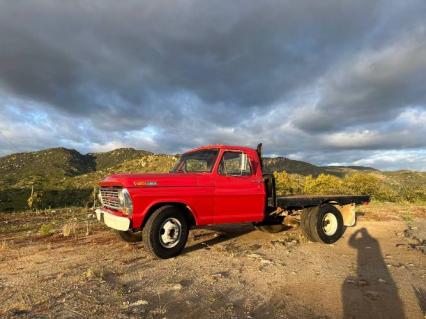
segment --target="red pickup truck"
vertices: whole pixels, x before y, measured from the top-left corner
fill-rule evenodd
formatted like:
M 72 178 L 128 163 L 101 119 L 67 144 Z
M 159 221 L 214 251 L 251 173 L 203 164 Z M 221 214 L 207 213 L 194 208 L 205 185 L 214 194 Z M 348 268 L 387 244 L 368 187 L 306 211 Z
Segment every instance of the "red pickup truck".
M 355 222 L 355 205 L 364 204 L 370 201 L 370 196 L 333 195 L 317 196 L 304 195 L 280 197 L 276 196 L 274 175 L 270 174 L 263 174 L 261 156 L 261 143 L 256 149 L 238 146 L 216 145 L 205 146 L 190 151 L 182 155 L 170 173 L 154 174 L 117 174 L 109 176 L 100 182 L 99 198 L 102 205 L 96 212 L 97 219 L 116 230 L 123 240 L 131 242 L 143 240 L 146 248 L 155 256 L 161 258 L 170 258 L 178 255 L 184 249 L 190 227 L 216 224 L 252 222 L 260 231 L 275 232 L 283 229 L 283 220 L 292 218 L 300 222 L 304 234 L 312 241 L 330 243 L 337 241 L 343 234 L 346 226 L 353 226 Z

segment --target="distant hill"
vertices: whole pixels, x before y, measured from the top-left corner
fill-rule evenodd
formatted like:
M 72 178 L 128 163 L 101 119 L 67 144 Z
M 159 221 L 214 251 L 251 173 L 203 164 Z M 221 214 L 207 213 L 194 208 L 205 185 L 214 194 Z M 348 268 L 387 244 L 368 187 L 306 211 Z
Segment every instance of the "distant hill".
M 52 148 L 36 152 L 19 153 L 10 155 L 4 157 L 0 157 L 0 178 L 4 183 L 14 184 L 23 179 L 28 179 L 47 176 L 54 179 L 79 175 L 92 171 L 96 169 L 96 164 L 91 155 L 82 155 L 77 151 L 64 148 Z
M 387 179 L 392 181 L 392 183 L 400 186 L 402 185 L 409 188 L 417 189 L 426 187 L 426 172 L 418 172 L 406 170 L 398 170 L 400 171 L 381 172 Z
M 371 171 L 369 172 L 375 171 L 379 171 L 376 169 L 371 167 L 361 166 L 324 166 L 325 168 L 330 169 L 349 169 L 361 171 Z
M 0 158 L 0 180 L 5 184 L 13 185 L 23 180 L 37 180 L 38 178 L 61 179 L 68 177 L 76 176 L 116 166 L 126 161 L 154 154 L 151 152 L 129 148 L 121 148 L 109 152 L 99 153 L 91 153 L 84 155 L 73 149 L 59 148 L 51 148 L 45 150 L 34 152 L 17 153 Z
M 325 169 L 315 165 L 305 162 L 296 160 L 292 160 L 284 157 L 278 157 L 272 158 L 264 157 L 263 162 L 265 172 L 271 173 L 275 171 L 282 172 L 280 171 L 285 171 L 292 174 L 297 174 L 306 176 L 308 175 L 312 175 L 316 176 L 322 173 L 325 173 Z
M 369 173 L 380 172 L 380 171 L 374 168 L 361 166 L 321 166 L 321 169 L 324 169 L 323 173 L 337 176 L 342 177 L 348 174 L 355 172 L 364 172 Z
M 97 181 L 115 170 L 109 171 L 110 168 L 119 167 L 124 163 L 151 155 L 151 152 L 129 148 L 117 149 L 111 152 L 82 154 L 75 150 L 63 148 L 53 148 L 40 151 L 20 153 L 0 157 L 0 211 L 20 209 L 24 208 L 32 188 L 43 193 L 44 197 L 49 197 L 49 203 L 54 206 L 64 203 L 68 205 L 74 204 L 77 198 L 79 202 L 87 199 Z
M 264 166 L 266 171 L 270 173 L 276 171 L 280 172 L 285 170 L 287 172 L 291 174 L 297 174 L 305 176 L 311 175 L 315 177 L 321 174 L 328 174 L 335 175 L 341 177 L 347 174 L 356 171 L 371 172 L 375 172 L 379 171 L 371 167 L 357 166 L 318 166 L 302 161 L 294 160 L 283 157 L 279 157 L 271 158 L 265 157 L 263 160 Z
M 138 150 L 131 148 L 119 148 L 108 152 L 90 153 L 86 155 L 91 157 L 95 160 L 96 164 L 96 170 L 101 170 L 115 166 L 121 164 L 126 161 L 136 159 L 145 156 L 149 155 L 153 155 L 153 153 L 148 151 L 142 150 Z

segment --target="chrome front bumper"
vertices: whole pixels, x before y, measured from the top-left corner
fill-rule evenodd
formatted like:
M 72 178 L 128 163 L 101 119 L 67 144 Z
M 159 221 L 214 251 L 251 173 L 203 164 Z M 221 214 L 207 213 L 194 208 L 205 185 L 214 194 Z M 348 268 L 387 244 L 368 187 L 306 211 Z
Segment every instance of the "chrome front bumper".
M 129 230 L 130 225 L 130 221 L 128 218 L 115 215 L 106 210 L 100 209 L 96 209 L 96 216 L 99 221 L 103 222 L 109 227 L 118 230 L 123 231 L 125 231 Z

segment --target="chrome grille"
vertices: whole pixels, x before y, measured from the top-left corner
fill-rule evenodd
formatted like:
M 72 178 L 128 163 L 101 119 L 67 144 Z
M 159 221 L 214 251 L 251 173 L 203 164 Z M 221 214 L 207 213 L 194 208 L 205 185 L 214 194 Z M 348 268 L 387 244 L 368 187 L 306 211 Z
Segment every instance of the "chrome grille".
M 107 207 L 110 208 L 118 210 L 121 209 L 119 198 L 118 194 L 121 189 L 122 188 L 106 187 L 102 187 L 101 189 L 100 187 L 100 192 L 102 200 L 102 205 Z

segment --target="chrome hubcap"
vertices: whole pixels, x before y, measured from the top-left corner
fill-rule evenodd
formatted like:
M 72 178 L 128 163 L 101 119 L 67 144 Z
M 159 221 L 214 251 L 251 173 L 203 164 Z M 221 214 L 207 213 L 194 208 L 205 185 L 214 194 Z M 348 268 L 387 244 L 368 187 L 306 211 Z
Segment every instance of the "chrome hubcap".
M 179 220 L 175 218 L 167 218 L 162 224 L 160 228 L 160 242 L 163 247 L 167 248 L 171 248 L 177 245 L 180 239 L 182 232 L 182 226 Z
M 334 214 L 330 213 L 326 213 L 323 218 L 322 223 L 323 226 L 322 227 L 324 232 L 327 236 L 331 236 L 335 234 L 337 230 L 338 226 L 338 222 L 336 217 Z

